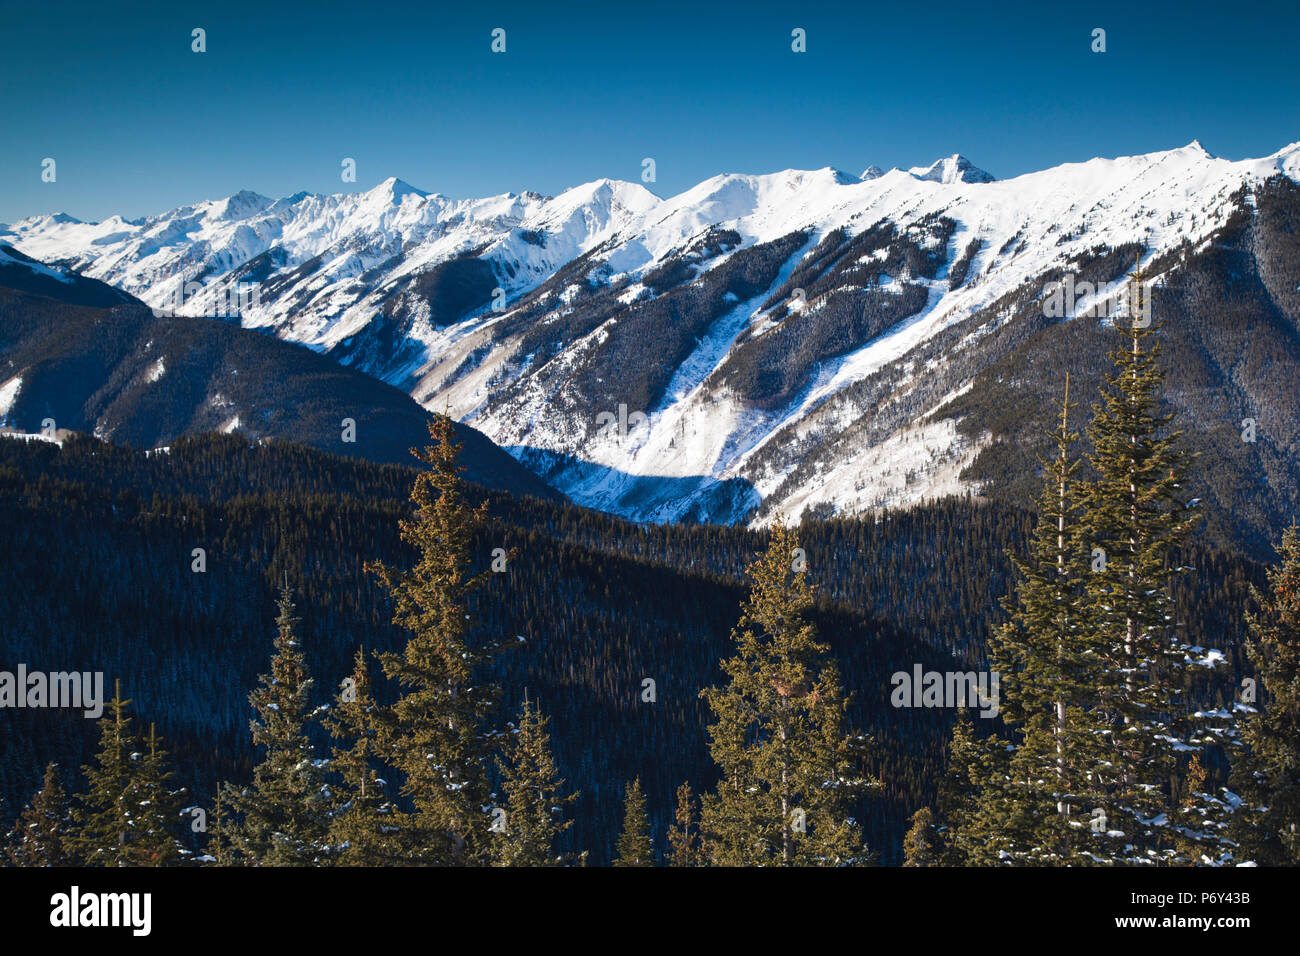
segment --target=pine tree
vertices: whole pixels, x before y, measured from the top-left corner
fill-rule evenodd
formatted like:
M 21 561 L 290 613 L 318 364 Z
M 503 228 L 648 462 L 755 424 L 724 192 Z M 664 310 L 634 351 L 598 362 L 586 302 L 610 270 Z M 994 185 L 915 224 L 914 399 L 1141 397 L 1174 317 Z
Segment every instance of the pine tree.
M 667 862 L 669 866 L 690 867 L 702 865 L 699 843 L 699 820 L 696 800 L 689 782 L 684 782 L 679 787 L 676 794 L 676 806 L 673 824 L 669 828 L 667 836 Z
M 175 865 L 189 854 L 177 838 L 176 833 L 184 790 L 172 790 L 169 782 L 173 777 L 162 742 L 157 736 L 155 726 L 151 723 L 147 748 L 138 761 L 138 770 L 132 783 L 133 823 L 132 857 L 136 865 L 160 866 Z
M 1140 269 L 1131 274 L 1133 314 L 1115 319 L 1125 343 L 1111 353 L 1114 367 L 1088 430 L 1092 451 L 1089 460 L 1094 474 L 1083 491 L 1085 540 L 1091 545 L 1090 571 L 1084 585 L 1082 624 L 1089 630 L 1087 646 L 1096 651 L 1098 741 L 1112 770 L 1097 781 L 1107 822 L 1095 853 L 1098 859 L 1118 861 L 1174 861 L 1176 855 L 1162 822 L 1173 805 L 1172 779 L 1178 768 L 1180 747 L 1199 748 L 1184 728 L 1182 678 L 1186 648 L 1178 641 L 1170 583 L 1181 570 L 1172 561 L 1198 514 L 1181 499 L 1187 458 L 1175 448 L 1180 434 L 1168 430 L 1172 417 L 1157 410 L 1162 378 L 1154 326 L 1139 319 L 1143 289 Z
M 386 779 L 381 771 L 383 751 L 379 740 L 384 711 L 373 699 L 366 651 L 358 648 L 351 677 L 339 691 L 326 725 L 334 739 L 330 768 L 334 776 L 328 839 L 330 850 L 329 862 L 339 865 L 372 866 L 400 864 L 408 858 L 398 836 L 397 809 L 388 793 Z
M 69 844 L 79 864 L 93 866 L 163 865 L 177 862 L 183 852 L 173 832 L 179 810 L 179 793 L 168 790 L 167 781 L 171 775 L 166 766 L 166 756 L 152 729 L 147 753 L 132 728 L 133 720 L 128 712 L 131 701 L 121 698 L 120 680 L 115 682 L 115 696 L 109 703 L 109 714 L 100 718 L 100 746 L 93 764 L 82 767 L 89 791 L 79 797 L 73 811 L 74 829 Z
M 976 737 L 970 717 L 965 709 L 959 709 L 949 737 L 948 756 L 944 773 L 939 782 L 934 818 L 934 824 L 939 841 L 939 864 L 947 866 L 965 866 L 984 856 L 986 839 L 978 820 L 981 781 L 987 787 L 992 785 L 992 780 L 982 775 L 980 757 L 984 747 Z
M 623 827 L 617 842 L 613 865 L 620 867 L 646 867 L 654 865 L 654 853 L 645 796 L 638 776 L 628 786 L 625 793 Z
M 867 859 L 858 826 L 850 814 L 853 799 L 870 786 L 860 770 L 862 740 L 845 733 L 846 698 L 842 692 L 835 662 L 806 618 L 815 601 L 792 530 L 778 524 L 765 554 L 748 569 L 752 588 L 733 636 L 737 654 L 722 663 L 729 684 L 701 692 L 716 718 L 709 729 L 711 753 L 722 774 L 716 793 L 704 797 L 701 815 L 704 851 L 711 862 L 721 865 L 840 865 L 860 863 Z
M 504 831 L 495 832 L 497 863 L 504 866 L 554 866 L 568 861 L 556 851 L 559 835 L 572 826 L 572 820 L 563 820 L 563 808 L 577 801 L 578 793 L 562 795 L 564 784 L 551 752 L 548 717 L 543 716 L 538 705 L 525 699 L 518 724 L 504 746 L 504 753 L 498 762 L 504 794 Z
M 56 764 L 52 762 L 46 766 L 42 785 L 22 812 L 7 837 L 3 857 L 9 866 L 45 866 L 52 867 L 72 865 L 74 861 L 67 847 L 72 821 L 68 798 L 60 780 Z
M 904 839 L 904 866 L 913 867 L 926 867 L 940 865 L 943 853 L 942 841 L 935 828 L 934 814 L 929 807 L 922 807 L 915 812 L 911 818 L 911 825 Z
M 226 830 L 236 859 L 245 865 L 290 866 L 314 865 L 322 859 L 326 826 L 326 800 L 323 773 L 308 735 L 308 723 L 314 718 L 310 698 L 313 682 L 307 673 L 291 591 L 287 582 L 281 588 L 270 672 L 263 675 L 248 698 L 255 714 L 251 724 L 253 745 L 264 749 L 262 761 L 255 766 L 250 786 L 228 789 L 227 800 L 235 819 Z
M 215 790 L 213 810 L 207 820 L 207 837 L 204 856 L 199 858 L 199 862 L 217 866 L 229 866 L 231 861 L 231 855 L 229 839 L 227 834 L 228 814 L 223 798 L 223 792 L 228 786 L 219 783 Z
M 987 779 L 979 800 L 985 858 L 1036 865 L 1085 862 L 1090 848 L 1088 811 L 1097 801 L 1093 784 L 1103 759 L 1091 713 L 1096 654 L 1089 642 L 1091 634 L 1082 621 L 1081 596 L 1088 569 L 1075 476 L 1078 467 L 1069 450 L 1078 436 L 1069 429 L 1069 381 L 1067 375 L 1059 425 L 1052 437 L 1057 453 L 1044 464 L 1045 486 L 1037 507 L 1038 516 L 1026 559 L 1010 556 L 1016 572 L 1015 592 L 1003 605 L 1010 616 L 990 637 L 990 663 L 1000 679 L 1000 717 L 1014 735 L 1005 773 Z M 985 761 L 996 761 L 990 752 Z
M 1258 610 L 1247 616 L 1250 638 L 1246 648 L 1265 696 L 1243 721 L 1242 736 L 1249 749 L 1233 772 L 1234 788 L 1246 802 L 1234 821 L 1233 830 L 1247 858 L 1263 865 L 1300 865 L 1300 532 L 1294 524 L 1284 531 L 1280 547 L 1281 564 L 1269 570 L 1266 594 L 1251 588 Z
M 128 866 L 134 862 L 129 851 L 129 841 L 132 833 L 131 792 L 139 756 L 128 710 L 130 701 L 121 698 L 120 681 L 115 681 L 115 696 L 109 703 L 109 713 L 99 718 L 100 742 L 94 764 L 82 767 L 88 786 L 88 793 L 80 798 L 73 810 L 74 828 L 71 843 L 79 864 L 94 866 Z
M 419 552 L 413 569 L 403 572 L 379 564 L 375 570 L 395 604 L 394 622 L 412 634 L 404 652 L 380 655 L 385 674 L 400 686 L 400 694 L 383 725 L 386 753 L 403 778 L 401 793 L 414 808 L 402 821 L 403 836 L 414 861 L 440 865 L 472 865 L 491 861 L 489 765 L 494 742 L 486 723 L 495 706 L 499 689 L 488 680 L 488 657 L 501 648 L 500 642 L 471 642 L 470 597 L 491 572 L 470 574 L 474 534 L 486 522 L 486 504 L 474 509 L 467 504 L 453 422 L 446 415 L 435 415 L 429 426 L 434 445 L 414 454 L 431 467 L 417 476 L 412 494 L 416 516 L 401 522 L 401 538 Z

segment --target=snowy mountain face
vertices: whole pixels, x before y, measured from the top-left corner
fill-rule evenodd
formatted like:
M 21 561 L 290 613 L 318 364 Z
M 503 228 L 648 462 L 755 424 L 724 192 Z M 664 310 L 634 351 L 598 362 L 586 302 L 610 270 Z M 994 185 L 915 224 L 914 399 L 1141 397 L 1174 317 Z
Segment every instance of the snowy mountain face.
M 248 192 L 141 220 L 88 223 L 54 215 L 17 222 L 0 238 L 25 254 L 112 284 L 160 310 L 229 317 L 320 351 L 400 387 L 429 409 L 451 409 L 576 502 L 638 519 L 766 522 L 779 515 L 850 513 L 983 489 L 972 463 L 1009 437 L 970 411 L 972 391 L 1017 350 L 1039 348 L 1047 327 L 1097 323 L 1086 311 L 1119 290 L 1138 255 L 1158 286 L 1166 284 L 1188 255 L 1210 251 L 1229 224 L 1256 213 L 1256 194 L 1267 183 L 1300 179 L 1300 142 L 1259 160 L 1219 160 L 1194 143 L 1180 149 L 1117 159 L 1094 159 L 998 182 L 959 155 L 908 171 L 868 169 L 860 178 L 828 169 L 716 177 L 664 200 L 635 184 L 603 180 L 549 198 L 530 193 L 456 201 L 390 180 L 365 193 L 272 200 Z M 1049 281 L 1080 276 L 1071 314 L 1054 318 L 1044 305 Z M 1283 279 L 1268 279 L 1273 308 L 1298 321 Z M 1035 398 L 1047 407 L 1061 383 L 1038 380 Z M 1250 402 L 1239 377 L 1232 401 Z

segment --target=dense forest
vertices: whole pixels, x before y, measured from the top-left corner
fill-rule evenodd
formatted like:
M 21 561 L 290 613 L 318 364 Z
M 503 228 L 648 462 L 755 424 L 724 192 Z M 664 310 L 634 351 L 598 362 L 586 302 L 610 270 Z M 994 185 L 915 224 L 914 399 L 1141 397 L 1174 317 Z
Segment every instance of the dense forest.
M 121 682 L 140 720 L 156 724 L 172 751 L 189 802 L 211 807 L 218 779 L 247 780 L 255 759 L 246 698 L 272 650 L 276 590 L 286 578 L 295 596 L 306 658 L 322 704 L 351 669 L 355 650 L 392 651 L 404 643 L 381 586 L 363 567 L 370 560 L 410 562 L 411 550 L 398 536 L 417 470 L 345 459 L 285 442 L 257 444 L 236 436 L 204 435 L 151 454 L 77 436 L 64 443 L 0 441 L 0 501 L 8 517 L 0 531 L 7 586 L 0 596 L 7 658 L 35 669 L 93 669 Z M 471 488 L 494 520 L 475 533 L 475 564 L 490 568 L 496 547 L 512 551 L 504 572 L 490 573 L 472 605 L 481 629 L 517 645 L 490 663 L 504 691 L 494 718 L 508 720 L 527 695 L 547 712 L 559 771 L 579 795 L 560 843 L 568 854 L 587 850 L 592 864 L 609 862 L 622 820 L 624 784 L 639 778 L 656 847 L 663 847 L 683 780 L 704 793 L 716 783 L 698 691 L 715 681 L 745 594 L 743 572 L 767 543 L 767 534 L 723 527 L 638 525 L 564 504 Z M 849 696 L 847 719 L 876 741 L 865 767 L 883 786 L 857 799 L 865 840 L 883 863 L 900 862 L 902 832 L 912 811 L 932 800 L 942 771 L 951 710 L 891 708 L 889 676 L 918 662 L 938 671 L 983 666 L 989 629 L 1012 579 L 1004 551 L 1024 547 L 1030 514 L 976 502 L 954 500 L 868 520 L 807 521 L 797 531 L 817 593 L 809 616 L 832 650 Z M 95 722 L 62 711 L 6 710 L 0 790 L 11 820 L 39 785 L 46 762 L 57 761 L 71 790 L 95 751 Z M 1178 608 L 1193 641 L 1220 648 L 1239 667 L 1248 586 L 1262 583 L 1262 569 L 1248 560 L 1187 546 L 1195 573 L 1177 589 Z M 195 547 L 205 549 L 206 571 L 192 571 Z M 655 680 L 655 702 L 641 700 L 644 679 Z
M 1137 323 L 1111 335 L 1113 368 L 1099 390 L 1064 391 L 1039 494 L 1025 509 L 968 497 L 857 519 L 805 520 L 767 528 L 636 524 L 560 502 L 467 483 L 459 429 L 437 414 L 414 466 L 374 463 L 292 443 L 207 433 L 150 452 L 71 433 L 58 443 L 31 437 L 0 440 L 0 608 L 6 661 L 34 672 L 101 671 L 115 695 L 97 720 L 71 709 L 0 707 L 0 794 L 11 862 L 311 864 L 769 864 L 1230 863 L 1243 851 L 1264 862 L 1293 862 L 1297 779 L 1293 717 L 1300 540 L 1293 529 L 1278 538 L 1282 563 L 1269 567 L 1193 533 L 1203 518 L 1197 467 L 1164 408 L 1159 329 Z M 978 679 L 979 690 L 951 699 L 954 675 Z

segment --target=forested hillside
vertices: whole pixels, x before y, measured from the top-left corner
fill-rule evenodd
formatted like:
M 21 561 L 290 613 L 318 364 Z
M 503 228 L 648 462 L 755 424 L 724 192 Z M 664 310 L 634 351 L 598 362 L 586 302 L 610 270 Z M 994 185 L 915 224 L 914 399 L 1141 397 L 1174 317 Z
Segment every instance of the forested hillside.
M 77 436 L 59 446 L 41 441 L 0 440 L 0 560 L 6 585 L 0 595 L 7 658 L 34 668 L 103 670 L 109 684 L 118 677 L 140 720 L 158 723 L 194 800 L 208 806 L 216 779 L 246 780 L 251 768 L 247 696 L 265 665 L 275 633 L 274 592 L 285 574 L 297 597 L 303 650 L 322 704 L 350 671 L 355 649 L 396 650 L 403 642 L 385 594 L 363 565 L 377 559 L 402 565 L 413 557 L 398 537 L 398 520 L 407 515 L 414 469 L 346 459 L 285 442 L 257 444 L 239 436 L 207 435 L 177 440 L 168 452 L 143 452 Z M 505 691 L 500 717 L 515 715 L 525 692 L 549 715 L 558 768 L 580 796 L 564 841 L 568 850 L 588 850 L 591 863 L 608 862 L 623 816 L 623 787 L 636 776 L 644 785 L 655 843 L 662 848 L 680 782 L 704 793 L 717 782 L 708 751 L 701 689 L 714 683 L 746 590 L 740 576 L 766 544 L 766 534 L 714 526 L 641 526 L 553 501 L 476 490 L 497 521 L 473 542 L 479 567 L 490 567 L 494 549 L 517 550 L 504 572 L 490 574 L 473 604 L 484 631 L 515 645 L 493 665 Z M 867 843 L 886 862 L 898 862 L 905 819 L 934 796 L 952 711 L 890 707 L 890 674 L 920 664 L 939 671 L 983 662 L 989 628 L 1010 585 L 1005 548 L 1021 548 L 1030 525 L 1027 512 L 974 502 L 952 500 L 873 520 L 806 522 L 796 531 L 817 596 L 812 618 L 839 663 L 851 725 L 872 735 L 878 745 L 870 767 L 884 788 L 861 798 L 857 811 Z M 5 709 L 0 747 L 0 793 L 7 822 L 37 788 L 45 762 L 56 760 L 69 776 L 93 755 L 95 723 L 64 711 Z M 1237 669 L 1247 584 L 1263 580 L 1250 560 L 1193 546 L 1175 598 L 1190 641 L 1222 649 Z M 641 699 L 644 679 L 656 681 L 656 701 Z M 195 548 L 204 548 L 206 571 L 192 571 Z
M 0 271 L 0 428 L 30 433 L 68 430 L 89 433 L 142 448 L 163 446 L 182 436 L 205 431 L 238 431 L 250 437 L 295 441 L 370 461 L 407 462 L 410 448 L 425 441 L 430 414 L 397 389 L 304 348 L 221 320 L 159 314 L 134 301 L 110 308 L 103 300 L 87 305 L 83 287 L 93 281 L 81 277 L 66 286 L 50 278 L 35 295 L 9 285 L 32 271 L 18 266 Z M 554 498 L 562 497 L 473 428 L 457 428 L 471 478 L 486 486 Z

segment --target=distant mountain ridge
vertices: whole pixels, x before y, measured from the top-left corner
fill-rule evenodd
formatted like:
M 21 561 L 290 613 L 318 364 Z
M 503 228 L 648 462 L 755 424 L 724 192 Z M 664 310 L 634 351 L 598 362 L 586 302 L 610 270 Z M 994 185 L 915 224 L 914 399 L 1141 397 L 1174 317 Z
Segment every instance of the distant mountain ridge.
M 1259 507 L 1277 517 L 1297 501 L 1291 469 L 1300 418 L 1277 411 L 1278 378 L 1296 374 L 1285 332 L 1300 316 L 1284 217 L 1265 224 L 1260 207 L 1291 208 L 1287 186 L 1300 178 L 1300 142 L 1259 159 L 1225 161 L 1194 142 L 1175 150 L 1070 164 L 998 181 L 958 154 L 909 171 L 868 169 L 860 178 L 831 169 L 713 177 L 675 196 L 660 199 L 640 184 L 601 179 L 548 198 L 532 192 L 456 201 L 391 178 L 365 193 L 271 199 L 246 192 L 134 222 L 116 218 L 95 225 L 44 216 L 13 224 L 1 238 L 31 256 L 84 272 L 165 311 L 181 286 L 184 314 L 218 314 L 237 288 L 257 291 L 230 319 L 309 346 L 473 424 L 544 479 L 580 503 L 637 519 L 765 523 L 777 515 L 852 513 L 950 495 L 1021 494 L 1034 471 L 1031 409 L 1049 406 L 1060 383 L 1038 379 L 1017 394 L 1023 423 L 984 403 L 994 369 L 1035 362 L 1063 336 L 1080 337 L 1070 358 L 1081 383 L 1095 381 L 1105 360 L 1106 338 L 1081 334 L 1096 323 L 1045 315 L 1046 286 L 1069 273 L 1090 289 L 1073 316 L 1114 295 L 1139 256 L 1166 310 L 1172 345 L 1198 350 L 1231 349 L 1227 313 L 1256 325 L 1278 362 L 1199 366 L 1171 398 L 1193 423 L 1189 439 L 1226 456 L 1215 431 L 1252 415 L 1272 425 L 1255 458 L 1224 463 L 1222 482 L 1263 482 Z M 1191 272 L 1205 275 L 1216 297 L 1166 296 Z M 1238 530 L 1256 540 L 1263 512 Z M 1215 251 L 1231 247 L 1244 258 L 1230 266 Z
M 52 281 L 59 299 L 10 286 L 19 268 L 45 276 L 44 267 L 24 260 L 10 269 L 0 258 L 0 429 L 29 434 L 83 432 L 148 449 L 164 446 L 181 436 L 213 431 L 236 432 L 250 439 L 286 440 L 311 445 L 336 454 L 413 465 L 409 449 L 428 445 L 427 412 L 398 390 L 301 347 L 215 320 L 189 317 L 159 317 L 138 301 L 107 308 L 84 304 L 87 283 L 93 288 L 101 284 L 70 275 Z M 472 427 L 458 425 L 468 479 L 486 487 L 555 500 L 564 499 Z

